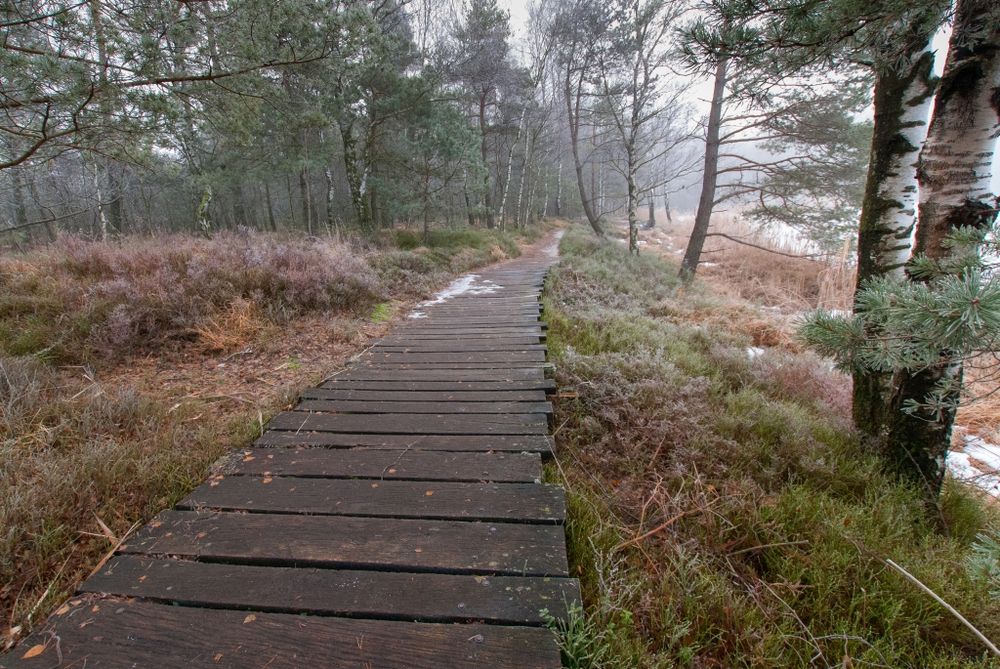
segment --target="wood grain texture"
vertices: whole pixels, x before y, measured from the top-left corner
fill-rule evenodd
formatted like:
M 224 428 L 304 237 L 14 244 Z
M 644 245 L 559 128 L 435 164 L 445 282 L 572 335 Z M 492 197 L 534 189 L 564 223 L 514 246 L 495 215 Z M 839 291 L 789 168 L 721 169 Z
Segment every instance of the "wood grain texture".
M 463 402 L 458 400 L 444 401 L 390 401 L 331 400 L 305 399 L 294 407 L 294 411 L 303 411 L 366 414 L 400 413 L 431 414 L 512 414 L 519 413 L 550 414 L 553 406 L 548 402 Z
M 396 620 L 410 620 L 430 622 L 470 622 L 481 621 L 517 625 L 543 625 L 541 610 L 546 608 L 554 615 L 564 615 L 568 605 L 580 602 L 579 584 L 575 579 L 557 578 L 453 575 L 233 565 L 164 559 L 153 559 L 126 555 L 116 557 L 84 584 L 83 591 L 152 599 L 166 603 L 259 611 L 289 612 Z
M 421 572 L 519 575 L 530 576 L 568 576 L 563 526 L 537 524 L 288 515 L 253 513 L 166 511 L 132 537 L 121 549 L 122 554 L 166 555 L 202 559 L 207 561 L 280 566 L 299 565 Z
M 137 600 L 77 598 L 67 611 L 0 660 L 5 669 L 179 669 L 301 669 L 306 666 L 339 669 L 559 669 L 561 660 L 551 632 L 542 628 L 487 625 L 461 625 L 350 619 L 167 606 Z M 23 659 L 24 649 L 43 643 L 45 651 L 29 659 Z
M 221 510 L 374 517 L 479 520 L 538 523 L 561 523 L 565 518 L 565 503 L 562 488 L 546 484 L 526 483 L 492 483 L 413 481 L 276 477 L 217 476 L 200 486 L 178 504 L 176 508 L 194 510 L 205 508 Z
M 321 387 L 325 389 L 353 389 L 379 391 L 383 390 L 402 391 L 479 391 L 535 390 L 552 391 L 557 387 L 555 381 L 551 379 L 495 380 L 471 380 L 467 379 L 445 380 L 428 380 L 420 381 L 401 379 L 392 380 L 378 379 L 355 379 L 336 377 L 324 382 Z
M 450 391 L 422 390 L 387 390 L 343 389 L 336 387 L 332 388 L 313 388 L 302 391 L 302 399 L 349 401 L 409 402 L 481 402 L 485 403 L 504 402 L 543 402 L 547 399 L 544 390 L 505 390 L 479 391 L 460 390 Z
M 474 414 L 466 415 L 444 414 L 379 414 L 377 418 L 355 414 L 329 414 L 286 411 L 275 415 L 267 424 L 267 429 L 301 432 L 305 431 L 386 434 L 516 435 L 545 435 L 548 431 L 547 417 L 543 414 Z
M 255 445 L 271 447 L 306 446 L 333 448 L 350 448 L 361 447 L 435 451 L 500 452 L 528 452 L 541 453 L 545 458 L 554 450 L 554 441 L 549 435 L 479 435 L 465 436 L 445 435 L 320 433 L 316 432 L 293 432 L 268 430 L 255 441 Z
M 478 453 L 430 451 L 399 449 L 384 450 L 369 448 L 346 449 L 308 448 L 252 448 L 234 453 L 225 469 L 227 474 L 257 476 L 286 476 L 328 478 L 353 478 L 393 480 L 496 482 L 538 482 L 542 475 L 541 459 L 538 453 L 512 453 L 490 452 Z

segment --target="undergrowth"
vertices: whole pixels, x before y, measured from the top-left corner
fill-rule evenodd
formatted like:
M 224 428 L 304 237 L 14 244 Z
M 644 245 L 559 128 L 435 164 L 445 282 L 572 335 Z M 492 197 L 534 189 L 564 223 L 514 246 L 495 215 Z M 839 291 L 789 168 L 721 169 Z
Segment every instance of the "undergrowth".
M 391 231 L 374 251 L 325 239 L 295 239 L 246 230 L 207 238 L 184 235 L 149 238 L 131 237 L 107 243 L 63 236 L 55 243 L 26 253 L 0 255 L 0 355 L 30 355 L 58 363 L 94 363 L 154 352 L 164 346 L 199 342 L 208 350 L 226 350 L 235 334 L 252 335 L 306 313 L 369 314 L 380 302 L 426 296 L 457 274 L 520 253 L 514 235 L 484 230 L 433 230 L 427 239 L 409 230 Z
M 586 631 L 586 659 L 573 658 L 564 632 L 562 637 L 567 666 L 594 667 L 961 667 L 1000 666 L 979 641 L 948 612 L 889 567 L 886 558 L 900 564 L 965 615 L 991 639 L 1000 639 L 1000 601 L 989 597 L 989 569 L 967 567 L 982 542 L 976 535 L 999 522 L 996 511 L 958 483 L 946 486 L 940 518 L 927 518 L 919 492 L 893 479 L 859 443 L 849 426 L 849 380 L 791 343 L 776 341 L 756 351 L 752 308 L 699 287 L 685 288 L 677 283 L 675 266 L 648 255 L 630 257 L 616 244 L 600 244 L 576 228 L 563 238 L 561 264 L 551 272 L 545 297 L 550 347 L 561 391 L 556 410 L 559 461 L 547 474 L 567 485 L 569 498 L 568 544 L 573 572 L 581 576 L 587 616 L 575 629 Z

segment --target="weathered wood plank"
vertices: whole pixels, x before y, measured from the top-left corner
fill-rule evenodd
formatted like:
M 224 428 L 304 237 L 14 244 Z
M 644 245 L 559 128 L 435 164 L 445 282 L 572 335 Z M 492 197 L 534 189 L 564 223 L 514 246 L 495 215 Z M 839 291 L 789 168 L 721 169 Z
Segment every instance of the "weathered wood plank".
M 545 363 L 539 362 L 419 362 L 410 363 L 404 362 L 385 362 L 367 361 L 364 369 L 373 371 L 384 370 L 438 370 L 442 371 L 453 370 L 485 370 L 489 371 L 496 370 L 512 371 L 521 370 L 543 370 L 548 367 Z
M 545 350 L 527 351 L 478 351 L 464 352 L 460 351 L 444 352 L 424 352 L 412 351 L 396 352 L 375 348 L 364 355 L 361 360 L 375 364 L 388 363 L 413 364 L 418 363 L 493 363 L 497 364 L 524 363 L 541 363 L 545 361 Z
M 256 445 L 266 447 L 309 446 L 331 448 L 353 448 L 357 447 L 443 451 L 474 452 L 534 452 L 546 457 L 552 453 L 554 446 L 553 439 L 547 435 L 483 435 L 465 436 L 439 435 L 351 434 L 308 432 L 289 432 L 267 430 L 255 441 Z
M 435 381 L 509 381 L 542 380 L 545 376 L 542 368 L 534 366 L 529 368 L 515 369 L 434 369 L 396 370 L 382 370 L 365 367 L 357 367 L 348 369 L 333 378 L 340 380 Z
M 274 430 L 386 434 L 402 434 L 515 435 L 548 434 L 547 416 L 543 414 L 471 414 L 467 415 L 443 414 L 381 414 L 376 417 L 354 414 L 325 414 L 288 411 L 275 415 L 267 424 L 267 429 Z
M 300 669 L 305 666 L 329 669 L 509 669 L 559 669 L 561 660 L 551 632 L 537 627 L 419 623 L 293 615 L 169 606 L 136 600 L 87 596 L 74 599 L 66 612 L 0 660 L 0 665 L 12 669 L 51 669 L 55 666 L 92 669 Z M 44 645 L 44 652 L 26 659 L 24 651 L 36 644 Z
M 409 391 L 311 388 L 303 391 L 301 397 L 306 399 L 359 401 L 402 402 L 482 402 L 486 403 L 499 402 L 543 402 L 547 399 L 544 390 L 514 390 L 468 391 L 461 390 L 445 391 L 435 391 L 423 390 Z
M 457 351 L 478 351 L 511 350 L 518 351 L 539 350 L 543 351 L 547 350 L 546 344 L 538 343 L 538 338 L 524 337 L 496 338 L 489 340 L 476 339 L 472 340 L 457 340 L 451 337 L 444 337 L 440 339 L 428 340 L 412 340 L 396 338 L 387 338 L 377 342 L 373 347 L 378 350 L 431 352 L 438 351 L 446 352 Z
M 122 554 L 164 555 L 202 559 L 207 561 L 280 566 L 298 565 L 426 572 L 545 576 L 568 576 L 563 526 L 542 524 L 366 518 L 343 516 L 314 516 L 219 512 L 165 511 L 121 546 Z
M 295 406 L 293 410 L 300 411 L 366 414 L 511 414 L 519 413 L 538 414 L 551 414 L 552 404 L 548 402 L 462 402 L 457 400 L 440 402 L 422 401 L 394 401 L 390 402 L 376 401 L 326 400 L 306 399 Z
M 196 489 L 176 506 L 181 510 L 216 509 L 220 510 L 400 518 L 452 519 L 544 523 L 561 523 L 565 518 L 565 502 L 562 488 L 546 484 L 526 483 L 480 483 L 274 477 L 218 476 Z
M 564 617 L 568 606 L 580 601 L 579 585 L 575 579 L 559 578 L 451 575 L 249 566 L 147 558 L 124 555 L 115 558 L 81 586 L 81 591 L 143 598 L 191 606 L 277 612 L 300 613 L 428 622 L 468 622 L 483 621 L 513 625 L 542 625 L 541 609 L 547 609 L 554 615 Z
M 429 318 L 410 318 L 396 331 L 401 334 L 407 334 L 411 332 L 443 331 L 452 334 L 526 334 L 531 334 L 538 331 L 547 329 L 547 324 L 543 321 L 533 321 L 522 323 L 495 321 L 489 323 L 479 324 L 464 323 L 459 319 L 450 319 L 440 323 L 433 321 Z
M 556 389 L 556 382 L 551 379 L 515 380 L 426 380 L 418 381 L 402 379 L 390 380 L 377 380 L 349 379 L 338 376 L 327 380 L 320 386 L 325 389 L 341 389 L 403 391 L 476 391 L 533 390 L 551 391 Z
M 234 453 L 225 471 L 232 475 L 282 476 L 400 480 L 513 482 L 538 482 L 542 477 L 541 459 L 537 453 L 481 453 L 408 450 L 302 448 L 298 449 L 264 448 L 247 449 Z

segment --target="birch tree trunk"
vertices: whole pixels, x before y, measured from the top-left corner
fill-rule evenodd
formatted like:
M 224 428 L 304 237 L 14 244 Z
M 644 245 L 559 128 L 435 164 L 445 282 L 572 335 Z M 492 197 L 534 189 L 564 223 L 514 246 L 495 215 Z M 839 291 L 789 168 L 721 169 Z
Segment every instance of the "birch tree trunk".
M 871 278 L 888 275 L 902 276 L 911 248 L 917 208 L 917 163 L 924 141 L 936 80 L 932 73 L 934 56 L 930 48 L 930 34 L 920 34 L 911 38 L 902 67 L 882 69 L 876 72 L 874 95 L 874 129 L 858 236 L 858 265 L 856 295 Z M 861 432 L 876 440 L 884 439 L 892 390 L 892 374 L 859 368 L 853 374 L 853 421 Z
M 562 155 L 560 155 L 557 172 L 556 190 L 554 207 L 555 205 L 555 217 L 562 217 L 562 208 L 561 204 L 562 190 L 562 178 L 563 162 Z
M 694 278 L 707 235 L 715 200 L 718 172 L 721 121 L 727 74 L 727 58 L 723 57 L 717 65 L 714 80 L 713 94 L 706 132 L 706 145 L 702 187 L 693 228 L 681 266 L 680 275 L 685 282 L 690 282 Z
M 961 227 L 982 228 L 991 224 L 997 216 L 998 198 L 990 191 L 992 160 L 1000 132 L 1000 22 L 996 18 L 993 0 L 958 0 L 947 60 L 935 99 L 934 111 L 924 148 L 920 153 L 918 175 L 920 190 L 918 219 L 913 252 L 934 259 L 944 259 L 952 252 L 946 241 L 951 233 Z M 899 374 L 895 380 L 887 452 L 903 474 L 924 486 L 930 500 L 938 496 L 944 477 L 946 460 L 959 394 L 955 383 L 950 410 L 936 411 L 921 409 L 911 414 L 900 411 L 910 399 L 921 403 L 943 381 L 961 381 L 962 362 L 947 351 L 942 351 L 938 363 L 923 371 Z

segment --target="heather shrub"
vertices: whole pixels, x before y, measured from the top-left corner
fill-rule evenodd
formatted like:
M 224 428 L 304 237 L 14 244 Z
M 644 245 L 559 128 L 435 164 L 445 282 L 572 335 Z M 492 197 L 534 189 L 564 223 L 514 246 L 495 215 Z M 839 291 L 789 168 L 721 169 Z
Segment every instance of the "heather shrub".
M 310 311 L 361 312 L 369 310 L 382 293 L 377 276 L 367 264 L 343 245 L 323 241 L 281 240 L 248 232 L 221 234 L 209 240 L 177 235 L 158 239 L 130 239 L 119 242 L 94 242 L 70 237 L 16 261 L 0 257 L 0 285 L 8 294 L 0 304 L 0 331 L 13 335 L 0 349 L 19 354 L 48 352 L 58 358 L 79 359 L 96 352 L 107 356 L 150 349 L 173 340 L 194 339 L 203 328 L 246 303 L 268 320 L 279 322 Z

